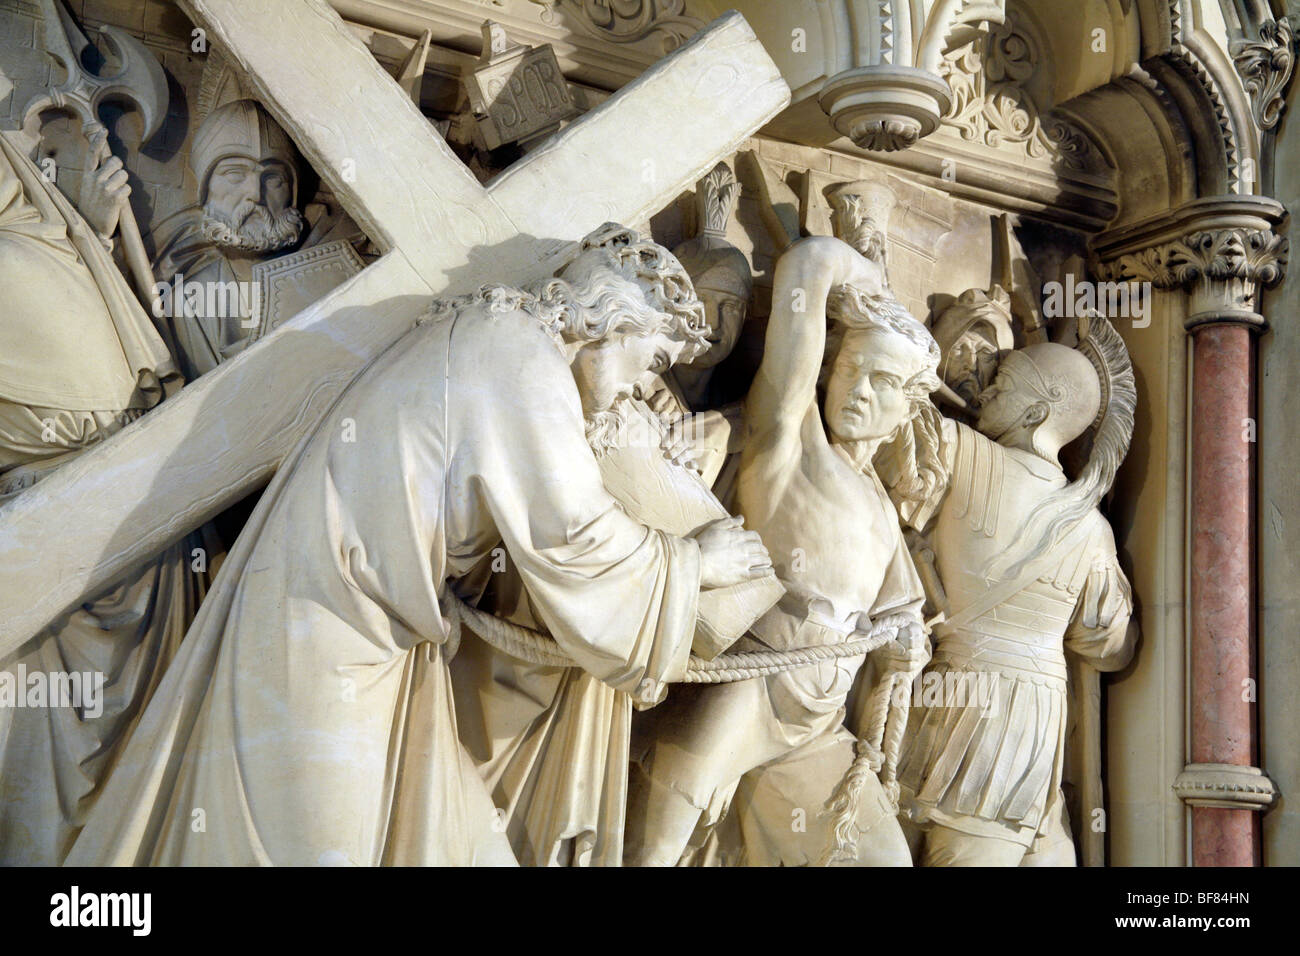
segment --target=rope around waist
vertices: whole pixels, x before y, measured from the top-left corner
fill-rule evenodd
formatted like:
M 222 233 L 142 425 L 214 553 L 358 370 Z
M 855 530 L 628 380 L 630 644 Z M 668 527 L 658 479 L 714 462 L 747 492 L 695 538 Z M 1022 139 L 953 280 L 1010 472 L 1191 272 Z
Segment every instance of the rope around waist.
M 686 672 L 680 682 L 699 684 L 727 683 L 771 675 L 829 660 L 866 655 L 892 640 L 896 632 L 895 628 L 876 626 L 867 636 L 842 643 L 766 652 L 760 651 L 722 654 L 712 660 L 705 660 L 692 655 L 688 660 Z M 550 635 L 508 621 L 467 604 L 449 591 L 445 600 L 450 610 L 491 646 L 508 655 L 538 666 L 563 667 L 578 666 Z

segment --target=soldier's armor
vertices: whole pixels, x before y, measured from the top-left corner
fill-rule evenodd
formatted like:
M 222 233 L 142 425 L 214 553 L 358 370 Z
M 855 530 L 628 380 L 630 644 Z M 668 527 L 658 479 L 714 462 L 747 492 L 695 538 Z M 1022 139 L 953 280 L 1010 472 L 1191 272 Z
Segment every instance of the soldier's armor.
M 1066 643 L 1086 656 L 1105 657 L 1122 641 L 1129 610 L 1128 585 L 1117 565 L 1112 532 L 1095 508 L 1056 546 L 1052 559 L 1023 588 L 967 623 L 936 625 L 930 671 L 992 675 L 989 699 L 913 708 L 899 772 L 909 814 L 919 822 L 934 822 L 968 833 L 1030 843 L 1046 822 L 1046 807 L 1060 787 L 1067 709 Z M 950 489 L 934 525 L 934 549 L 951 619 L 985 596 L 992 586 L 983 572 L 989 561 L 1008 550 L 1027 521 L 1067 480 L 1058 467 L 1026 451 L 1002 447 L 969 427 L 955 423 Z
M 1002 447 L 967 426 L 958 425 L 950 498 L 938 514 L 935 529 L 936 563 L 949 603 L 949 617 L 980 598 L 991 586 L 982 572 L 988 562 L 1012 546 L 1018 532 L 1047 496 L 1065 486 L 1066 480 L 1060 469 L 1030 453 Z M 1019 592 L 953 632 L 938 626 L 933 661 L 949 661 L 958 667 L 976 663 L 980 667 L 1019 676 L 1043 678 L 1064 683 L 1067 674 L 1062 642 L 1089 567 L 1090 548 L 1064 551 L 1057 562 Z M 1025 473 L 1033 478 L 1033 494 L 1025 495 Z M 1083 520 L 1092 524 L 1104 523 L 1096 511 Z M 1008 483 L 1006 471 L 1014 472 Z

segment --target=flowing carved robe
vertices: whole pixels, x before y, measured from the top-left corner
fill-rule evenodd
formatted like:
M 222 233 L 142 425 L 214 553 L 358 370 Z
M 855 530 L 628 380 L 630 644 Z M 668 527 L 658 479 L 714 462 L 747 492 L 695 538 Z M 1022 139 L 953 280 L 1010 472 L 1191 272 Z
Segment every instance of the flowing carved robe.
M 579 396 L 564 358 L 534 317 L 477 304 L 417 328 L 377 359 L 282 467 L 251 518 L 69 859 L 73 863 L 486 864 L 515 861 L 487 790 L 459 740 L 448 664 L 459 634 L 446 617 L 439 597 L 504 546 L 546 628 L 585 671 L 621 691 L 682 676 L 693 635 L 699 584 L 698 546 L 634 523 L 604 490 L 594 456 L 586 444 Z
M 171 357 L 104 248 L 79 215 L 17 147 L 0 135 L 0 358 L 0 503 L 21 493 L 155 405 L 174 375 Z M 205 581 L 190 569 L 190 541 L 175 544 L 98 595 L 70 610 L 8 657 L 0 657 L 0 713 L 0 864 L 51 865 L 61 861 L 96 796 L 96 787 L 131 734 L 132 727 L 193 616 Z M 98 701 L 31 696 L 32 682 L 70 679 L 74 673 L 85 683 L 103 681 Z

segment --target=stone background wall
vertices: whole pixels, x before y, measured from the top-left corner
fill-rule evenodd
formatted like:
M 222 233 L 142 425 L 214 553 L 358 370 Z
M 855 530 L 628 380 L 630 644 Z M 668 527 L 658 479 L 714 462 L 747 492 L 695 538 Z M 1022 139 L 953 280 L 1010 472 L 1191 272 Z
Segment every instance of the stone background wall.
M 992 280 L 992 232 L 989 218 L 998 211 L 918 184 L 909 172 L 893 170 L 862 157 L 755 136 L 743 149 L 755 151 L 779 177 L 798 190 L 802 177 L 811 176 L 818 192 L 842 182 L 870 179 L 888 182 L 900 198 L 891 226 L 890 274 L 896 292 L 911 311 L 927 323 L 966 288 L 986 288 Z M 188 165 L 196 105 L 207 55 L 193 48 L 192 24 L 174 4 L 165 0 L 72 0 L 66 6 L 113 65 L 111 47 L 99 41 L 95 33 L 104 25 L 119 26 L 139 38 L 159 59 L 168 77 L 170 99 L 167 118 L 159 132 L 141 149 L 139 116 L 133 111 L 107 107 L 101 115 L 108 125 L 115 154 L 125 157 L 131 178 L 133 209 L 152 255 L 151 229 L 196 199 L 197 186 Z M 61 73 L 42 52 L 43 28 L 39 5 L 28 0 L 0 0 L 0 129 L 19 130 L 27 104 Z M 759 216 L 755 186 L 729 157 L 745 187 L 727 237 L 750 257 L 757 277 L 751 315 L 758 320 L 747 329 L 741 348 L 755 363 L 762 346 L 762 320 L 769 312 L 774 246 Z M 86 147 L 77 123 L 62 112 L 48 111 L 27 132 L 39 134 L 39 156 L 54 158 L 59 187 L 75 204 L 79 194 Z M 419 99 L 430 118 L 444 119 L 453 114 L 460 93 L 454 64 L 472 62 L 474 57 L 458 51 L 433 50 Z M 692 198 L 689 193 L 651 220 L 655 238 L 671 247 L 694 233 Z M 380 31 L 356 27 L 376 55 L 393 73 L 408 47 L 406 40 Z M 580 84 L 570 84 L 578 105 L 589 108 L 608 95 Z M 814 231 L 829 231 L 829 220 L 822 220 Z M 1082 235 L 1074 239 L 1082 251 Z
M 1281 791 L 1281 800 L 1263 818 L 1265 865 L 1300 866 L 1300 694 L 1300 553 L 1295 546 L 1300 529 L 1300 414 L 1297 404 L 1300 386 L 1300 279 L 1293 238 L 1292 262 L 1280 287 L 1265 294 L 1262 311 L 1270 325 L 1259 344 L 1258 447 L 1259 476 L 1258 527 L 1260 762 Z M 1286 110 L 1277 131 L 1275 197 L 1286 206 L 1293 224 L 1300 221 L 1300 94 L 1293 80 Z

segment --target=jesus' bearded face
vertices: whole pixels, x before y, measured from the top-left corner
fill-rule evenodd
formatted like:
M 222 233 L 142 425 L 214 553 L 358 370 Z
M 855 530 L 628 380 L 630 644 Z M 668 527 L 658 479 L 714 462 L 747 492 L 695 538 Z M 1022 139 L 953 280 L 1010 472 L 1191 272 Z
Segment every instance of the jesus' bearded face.
M 242 157 L 228 157 L 215 165 L 208 181 L 201 228 L 206 239 L 222 247 L 249 252 L 272 252 L 293 245 L 301 235 L 303 224 L 301 213 L 290 204 L 292 189 L 289 170 L 278 160 L 255 161 Z
M 585 344 L 576 352 L 571 365 L 587 425 L 588 439 L 598 453 L 616 445 L 621 435 L 622 415 L 618 407 L 624 400 L 633 396 L 638 386 L 648 386 L 655 375 L 662 375 L 680 356 L 685 343 L 671 338 L 662 331 L 647 335 L 632 333 L 611 336 Z
M 638 385 L 648 385 L 653 375 L 662 375 L 676 361 L 684 346 L 683 342 L 671 338 L 662 331 L 646 335 L 633 333 L 613 335 L 597 341 L 586 343 L 577 351 L 571 366 L 582 402 L 584 414 L 588 417 L 612 408 L 619 402 L 632 396 Z

